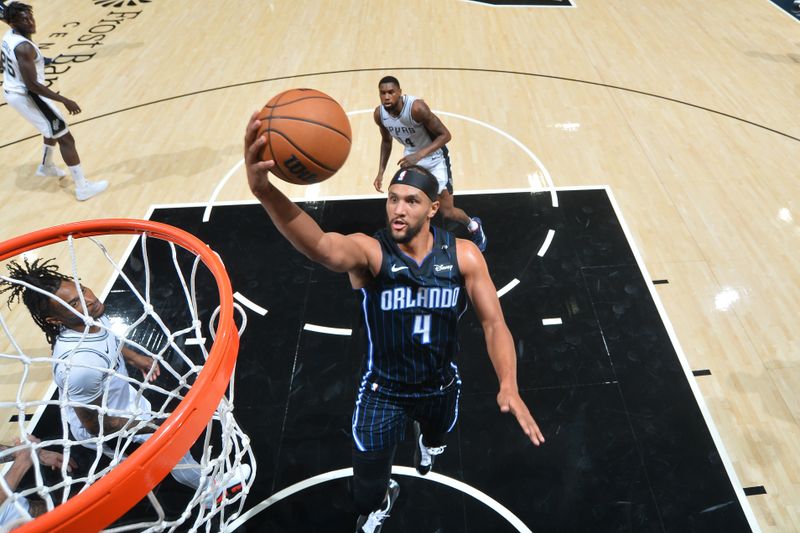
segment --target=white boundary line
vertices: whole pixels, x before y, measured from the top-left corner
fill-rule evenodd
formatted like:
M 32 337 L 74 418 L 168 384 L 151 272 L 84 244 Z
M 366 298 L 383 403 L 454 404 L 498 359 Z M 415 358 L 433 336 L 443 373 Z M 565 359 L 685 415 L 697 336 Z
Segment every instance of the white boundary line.
M 497 291 L 497 297 L 499 298 L 506 294 L 520 283 L 520 279 L 515 278 L 513 280 Z
M 542 173 L 548 186 L 547 188 L 551 195 L 552 207 L 558 207 L 558 200 L 553 180 L 549 172 L 536 155 L 517 139 L 509 134 L 498 128 L 489 124 L 470 117 L 439 110 L 434 110 L 435 113 L 461 119 L 484 127 L 496 133 L 509 140 L 524 152 L 530 158 L 531 158 Z
M 342 328 L 338 328 L 323 326 L 307 323 L 303 326 L 303 330 L 326 334 L 344 336 L 348 336 L 352 335 L 352 329 Z
M 760 528 L 725 448 L 721 437 L 716 427 L 684 353 L 679 342 L 676 334 L 645 264 L 610 187 L 605 185 L 605 189 L 631 249 L 664 325 L 667 331 L 680 363 L 708 429 L 716 446 L 734 489 L 750 526 L 754 533 L 760 533 Z
M 783 8 L 772 1 L 770 0 L 766 0 L 767 2 L 777 9 L 784 13 L 784 15 L 788 16 L 789 17 L 796 23 L 800 22 L 800 20 L 789 12 L 788 12 Z
M 240 159 L 228 172 L 220 181 L 215 188 L 211 196 L 207 202 L 207 206 L 202 219 L 204 223 L 209 221 L 212 208 L 214 204 L 214 201 L 218 196 L 224 186 L 233 174 L 237 172 L 244 164 L 244 159 Z
M 520 519 L 504 506 L 486 494 L 473 487 L 453 478 L 442 475 L 432 471 L 424 477 L 419 475 L 414 468 L 399 466 L 392 466 L 392 474 L 401 475 L 432 481 L 452 488 L 474 498 L 493 510 L 503 518 L 520 533 L 533 533 Z M 308 488 L 331 481 L 352 476 L 353 472 L 351 467 L 332 471 L 306 479 L 281 490 L 253 507 L 239 517 L 229 525 L 231 531 L 235 530 L 257 514 L 278 502 Z
M 541 247 L 537 254 L 539 257 L 543 257 L 546 253 L 553 239 L 556 231 L 552 229 L 548 229 L 548 232 L 544 242 Z
M 268 310 L 264 308 L 253 302 L 237 291 L 233 293 L 233 298 L 237 301 L 242 305 L 262 316 L 265 316 L 268 312 Z
M 558 325 L 562 325 L 563 323 L 561 317 L 556 317 L 558 318 L 548 318 L 542 319 L 542 325 L 547 326 Z

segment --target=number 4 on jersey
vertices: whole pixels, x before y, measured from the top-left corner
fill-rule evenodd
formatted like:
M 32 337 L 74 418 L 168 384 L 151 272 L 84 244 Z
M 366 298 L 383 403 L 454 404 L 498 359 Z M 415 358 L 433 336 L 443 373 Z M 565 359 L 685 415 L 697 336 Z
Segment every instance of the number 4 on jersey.
M 430 313 L 425 315 L 416 315 L 414 320 L 413 335 L 421 335 L 421 344 L 430 344 L 430 331 L 431 317 Z

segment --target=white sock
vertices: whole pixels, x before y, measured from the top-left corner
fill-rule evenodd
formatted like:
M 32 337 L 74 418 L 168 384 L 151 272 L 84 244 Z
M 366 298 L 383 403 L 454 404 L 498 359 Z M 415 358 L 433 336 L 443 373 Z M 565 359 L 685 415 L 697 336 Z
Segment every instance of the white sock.
M 82 168 L 80 164 L 68 167 L 72 175 L 75 185 L 80 188 L 85 187 L 87 184 L 86 179 L 83 173 Z
M 43 154 L 42 165 L 46 167 L 54 165 L 53 160 L 54 146 L 46 145 L 48 144 L 43 144 Z
M 469 232 L 473 233 L 477 231 L 479 227 L 478 223 L 473 219 L 470 219 L 470 223 L 468 224 L 467 228 Z
M 201 478 L 201 467 L 198 463 L 192 456 L 190 452 L 187 452 L 173 469 L 170 473 L 175 480 L 188 487 L 195 489 L 200 486 Z

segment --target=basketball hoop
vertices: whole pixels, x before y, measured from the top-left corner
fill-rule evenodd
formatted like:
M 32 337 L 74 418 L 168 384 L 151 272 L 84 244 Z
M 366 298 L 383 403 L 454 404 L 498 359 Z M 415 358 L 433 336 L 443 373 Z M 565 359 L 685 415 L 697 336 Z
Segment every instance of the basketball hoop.
M 231 378 L 239 349 L 239 336 L 234 318 L 233 292 L 227 273 L 219 257 L 202 241 L 185 231 L 162 223 L 130 219 L 102 219 L 67 224 L 37 231 L 0 243 L 0 262 L 48 245 L 67 241 L 73 254 L 73 240 L 88 238 L 98 246 L 121 277 L 123 272 L 94 237 L 109 235 L 138 235 L 146 258 L 146 239 L 165 241 L 175 255 L 175 245 L 195 256 L 191 284 L 186 284 L 176 259 L 175 266 L 184 289 L 191 307 L 196 301 L 194 293 L 194 276 L 199 261 L 203 263 L 215 280 L 219 297 L 218 320 L 213 344 L 208 352 L 201 343 L 204 360 L 192 384 L 183 383 L 186 394 L 176 392 L 173 397 L 181 400 L 170 414 L 160 412 L 165 419 L 157 430 L 134 451 L 106 472 L 100 472 L 96 480 L 90 478 L 81 492 L 15 530 L 21 533 L 46 532 L 84 532 L 101 530 L 119 518 L 146 496 L 167 475 L 206 430 L 205 443 L 209 442 L 212 423 L 221 426 L 222 439 L 231 439 L 227 456 L 218 458 L 212 463 L 203 461 L 202 475 L 207 477 L 209 487 L 247 456 L 254 470 L 255 466 L 247 438 L 235 422 L 232 415 L 233 401 L 225 395 Z M 227 514 L 219 510 L 215 502 L 209 513 L 226 523 L 237 516 L 238 512 Z M 235 499 L 241 512 L 247 490 L 255 475 Z M 195 518 L 194 530 L 211 521 L 207 518 L 199 521 Z M 196 495 L 189 504 L 197 506 L 203 495 Z M 199 333 L 197 310 L 192 309 L 196 329 Z M 148 313 L 148 299 L 138 295 Z

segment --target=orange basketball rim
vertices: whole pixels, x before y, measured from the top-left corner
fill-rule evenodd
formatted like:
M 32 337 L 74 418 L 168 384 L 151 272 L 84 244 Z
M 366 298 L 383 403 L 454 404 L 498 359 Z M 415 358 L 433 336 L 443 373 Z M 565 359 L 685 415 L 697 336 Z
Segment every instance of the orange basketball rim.
M 27 251 L 66 240 L 71 235 L 75 239 L 102 235 L 139 234 L 175 243 L 200 257 L 217 282 L 220 302 L 220 315 L 216 338 L 203 369 L 188 394 L 155 433 L 124 461 L 86 490 L 34 520 L 14 530 L 19 533 L 48 532 L 81 533 L 100 530 L 121 516 L 143 498 L 157 484 L 164 478 L 190 448 L 208 423 L 228 385 L 238 353 L 239 339 L 233 315 L 233 298 L 231 284 L 222 262 L 205 243 L 188 232 L 162 223 L 133 219 L 100 219 L 66 224 L 36 231 L 0 243 L 0 262 Z

